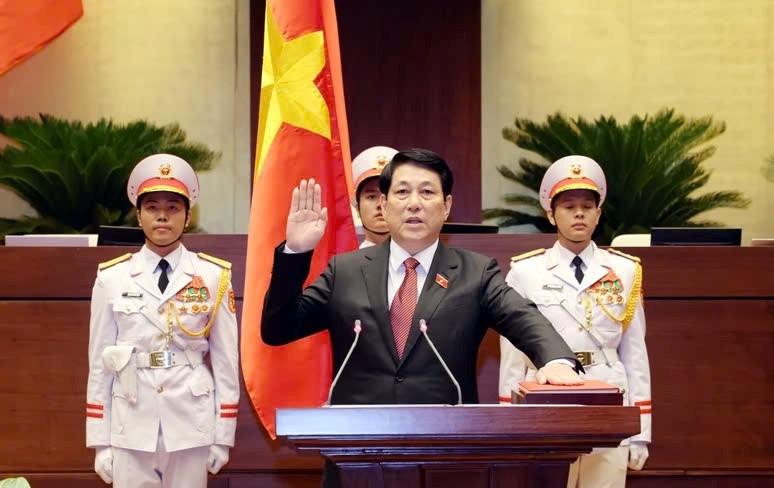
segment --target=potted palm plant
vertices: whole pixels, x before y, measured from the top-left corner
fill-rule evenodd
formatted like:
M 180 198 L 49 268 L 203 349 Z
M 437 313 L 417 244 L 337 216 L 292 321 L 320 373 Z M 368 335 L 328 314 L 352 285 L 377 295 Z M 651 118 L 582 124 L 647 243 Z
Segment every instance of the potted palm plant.
M 518 170 L 502 165 L 496 169 L 506 179 L 519 185 L 526 191 L 506 194 L 502 198 L 509 207 L 483 209 L 482 219 L 499 219 L 497 223 L 500 227 L 531 224 L 541 232 L 554 232 L 553 228 L 543 213 L 537 197 L 542 177 L 551 162 L 571 154 L 585 155 L 596 160 L 606 173 L 608 191 L 603 214 L 593 239 L 600 245 L 608 245 L 616 235 L 628 233 L 648 233 L 653 226 L 720 226 L 718 222 L 696 219 L 701 213 L 721 207 L 745 208 L 750 201 L 737 191 L 698 192 L 710 179 L 710 172 L 701 164 L 715 153 L 715 147 L 707 143 L 725 131 L 725 124 L 713 121 L 711 117 L 691 118 L 676 115 L 673 109 L 664 109 L 652 116 L 634 116 L 626 123 L 620 124 L 613 116 L 603 116 L 591 121 L 582 117 L 570 118 L 558 113 L 550 116 L 542 123 L 517 117 L 514 127 L 503 128 L 503 137 L 519 147 L 538 154 L 542 161 L 520 158 Z
M 176 124 L 157 126 L 141 119 L 120 125 L 106 119 L 87 124 L 41 114 L 38 119 L 30 117 L 9 119 L 0 117 L 0 185 L 16 193 L 36 211 L 37 215 L 18 218 L 0 218 L 0 237 L 10 234 L 31 233 L 94 233 L 100 225 L 125 225 L 134 223 L 132 207 L 125 194 L 126 184 L 130 173 L 136 163 L 146 156 L 156 153 L 168 153 L 182 157 L 197 171 L 209 170 L 219 155 L 200 143 L 187 141 L 185 132 Z

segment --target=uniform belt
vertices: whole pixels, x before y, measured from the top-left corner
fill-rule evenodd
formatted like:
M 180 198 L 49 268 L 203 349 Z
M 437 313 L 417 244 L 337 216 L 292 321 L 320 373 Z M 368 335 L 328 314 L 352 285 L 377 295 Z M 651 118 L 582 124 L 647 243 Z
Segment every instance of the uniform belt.
M 196 351 L 175 352 L 177 351 L 162 350 L 148 353 L 146 352 L 139 352 L 135 353 L 135 360 L 137 368 L 165 369 L 176 366 L 188 365 L 196 366 L 203 363 L 203 353 Z
M 574 354 L 582 366 L 586 367 L 609 363 L 611 365 L 617 361 L 618 361 L 618 356 L 616 348 L 604 348 L 603 350 L 591 351 L 575 351 Z

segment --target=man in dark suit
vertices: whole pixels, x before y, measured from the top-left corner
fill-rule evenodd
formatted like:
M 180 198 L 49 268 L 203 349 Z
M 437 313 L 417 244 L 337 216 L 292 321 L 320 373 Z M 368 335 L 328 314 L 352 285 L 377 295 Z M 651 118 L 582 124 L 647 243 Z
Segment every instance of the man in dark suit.
M 273 273 L 264 304 L 261 333 L 265 343 L 279 346 L 324 330 L 329 330 L 333 352 L 334 370 L 339 369 L 354 339 L 353 327 L 357 319 L 363 325 L 360 339 L 332 394 L 332 404 L 458 404 L 457 390 L 420 331 L 420 320 L 425 319 L 428 334 L 460 384 L 463 403 L 477 403 L 476 366 L 477 351 L 488 326 L 494 329 L 527 354 L 539 368 L 537 380 L 555 384 L 581 384 L 573 353 L 531 301 L 526 300 L 505 283 L 495 260 L 472 252 L 450 248 L 439 241 L 439 232 L 451 209 L 453 176 L 444 159 L 429 150 L 411 149 L 397 153 L 380 177 L 381 203 L 392 239 L 380 245 L 333 257 L 324 273 L 310 286 L 301 290 L 310 266 L 312 251 L 322 237 L 327 220 L 327 209 L 321 207 L 321 188 L 312 181 L 303 181 L 293 192 L 285 243 L 276 248 Z
M 330 333 L 335 371 L 339 371 L 355 337 L 354 324 L 359 320 L 362 328 L 360 338 L 332 393 L 331 404 L 456 404 L 459 400 L 456 388 L 420 331 L 421 319 L 428 325 L 427 333 L 461 387 L 461 403 L 478 403 L 476 379 L 476 355 L 487 328 L 492 327 L 530 357 L 539 368 L 536 378 L 539 382 L 570 385 L 583 383 L 574 368 L 580 368 L 571 350 L 537 308 L 505 283 L 495 260 L 475 253 L 447 247 L 439 241 L 439 233 L 451 210 L 453 177 L 447 163 L 437 154 L 420 148 L 398 152 L 380 174 L 380 202 L 391 238 L 382 244 L 333 257 L 327 269 L 308 288 L 301 290 L 309 272 L 313 249 L 322 237 L 327 220 L 327 208 L 321 208 L 321 187 L 312 181 L 303 181 L 293 191 L 285 242 L 275 250 L 273 273 L 264 303 L 261 331 L 263 341 L 270 345 L 282 345 L 327 329 Z M 329 488 L 341 486 L 336 466 L 326 459 L 323 486 Z

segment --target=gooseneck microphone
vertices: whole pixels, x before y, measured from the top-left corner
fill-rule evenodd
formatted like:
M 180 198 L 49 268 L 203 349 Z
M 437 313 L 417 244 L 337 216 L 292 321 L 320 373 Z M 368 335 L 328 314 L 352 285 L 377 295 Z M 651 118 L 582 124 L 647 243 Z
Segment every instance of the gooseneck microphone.
M 458 399 L 457 405 L 462 405 L 462 395 L 460 386 L 458 382 L 452 373 L 429 337 L 427 333 L 427 325 L 425 319 L 420 319 L 419 325 L 421 333 L 422 333 L 430 347 L 441 364 L 449 377 L 456 388 Z
M 330 407 L 332 395 L 334 388 L 342 373 L 346 365 L 349 360 L 352 353 L 355 348 L 358 341 L 361 330 L 361 322 L 359 319 L 355 321 L 354 327 L 355 337 L 349 349 L 347 354 L 344 359 L 330 387 L 327 401 L 325 405 Z

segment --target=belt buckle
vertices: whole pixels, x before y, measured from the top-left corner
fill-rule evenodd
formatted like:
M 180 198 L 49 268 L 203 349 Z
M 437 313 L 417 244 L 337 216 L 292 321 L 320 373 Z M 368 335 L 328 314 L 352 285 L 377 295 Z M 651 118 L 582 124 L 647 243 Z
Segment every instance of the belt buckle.
M 168 368 L 173 366 L 173 359 L 172 352 L 167 350 L 162 351 L 150 352 L 150 368 L 156 369 L 157 368 Z
M 582 366 L 590 366 L 592 363 L 592 351 L 581 351 L 579 352 L 574 352 L 575 356 Z

